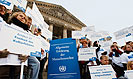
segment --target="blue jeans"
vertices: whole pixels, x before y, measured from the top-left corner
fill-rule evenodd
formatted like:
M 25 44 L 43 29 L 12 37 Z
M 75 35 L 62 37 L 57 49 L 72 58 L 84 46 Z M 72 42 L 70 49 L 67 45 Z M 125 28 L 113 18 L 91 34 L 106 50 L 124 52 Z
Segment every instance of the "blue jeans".
M 46 57 L 41 60 L 40 61 L 40 57 L 37 57 L 37 58 L 40 62 L 40 69 L 38 77 L 38 79 L 43 79 L 43 75 L 44 65 L 47 59 Z
M 31 75 L 31 79 L 38 79 L 38 76 L 40 68 L 40 63 L 36 57 L 34 57 L 30 56 L 28 59 L 28 65 L 31 66 L 32 70 L 33 70 Z

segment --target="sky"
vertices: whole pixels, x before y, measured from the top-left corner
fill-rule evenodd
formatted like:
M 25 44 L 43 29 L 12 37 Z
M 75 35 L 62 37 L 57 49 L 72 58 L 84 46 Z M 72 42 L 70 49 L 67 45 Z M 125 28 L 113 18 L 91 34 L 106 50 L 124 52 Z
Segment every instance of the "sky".
M 113 34 L 113 33 L 126 27 L 128 27 L 133 25 L 133 4 L 132 6 L 133 0 L 39 0 L 37 1 L 42 1 L 55 4 L 60 5 L 64 7 L 66 9 L 72 14 L 76 17 L 87 26 L 91 26 L 94 25 L 96 30 L 97 31 L 102 31 L 100 30 L 108 31 L 112 36 Z M 131 40 L 133 39 L 131 38 L 127 38 Z M 125 42 L 125 39 L 124 40 Z

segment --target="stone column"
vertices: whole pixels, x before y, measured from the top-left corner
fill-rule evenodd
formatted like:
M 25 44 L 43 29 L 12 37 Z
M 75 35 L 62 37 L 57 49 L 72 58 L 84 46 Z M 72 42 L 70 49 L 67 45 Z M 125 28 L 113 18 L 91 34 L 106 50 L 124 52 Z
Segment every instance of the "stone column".
M 63 38 L 67 38 L 67 29 L 65 27 L 63 30 Z
M 49 27 L 49 32 L 50 30 L 53 34 L 53 24 L 50 24 Z
M 61 39 L 61 35 L 60 36 L 59 34 L 58 39 Z

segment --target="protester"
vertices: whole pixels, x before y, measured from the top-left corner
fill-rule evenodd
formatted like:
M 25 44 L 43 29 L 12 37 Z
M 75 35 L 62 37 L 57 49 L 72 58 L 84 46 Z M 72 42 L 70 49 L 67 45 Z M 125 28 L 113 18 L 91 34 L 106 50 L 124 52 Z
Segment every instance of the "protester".
M 111 45 L 110 47 L 111 51 L 109 55 L 110 58 L 111 56 L 112 60 L 112 66 L 116 73 L 118 78 L 122 76 L 124 76 L 124 72 L 123 65 L 121 62 L 121 60 L 120 56 L 122 53 L 119 49 L 117 45 Z
M 26 24 L 27 20 L 26 18 L 27 18 L 25 14 L 26 13 L 20 12 L 17 12 L 13 13 L 11 17 L 10 16 L 8 21 L 11 25 L 12 23 L 16 25 L 17 25 L 17 26 L 22 28 L 23 29 L 27 31 L 29 30 L 29 26 L 31 25 Z M 34 57 L 30 56 L 29 58 L 28 56 L 28 65 L 30 65 L 33 71 L 31 75 L 31 79 L 37 79 L 38 77 L 40 67 L 40 63 L 36 57 Z
M 3 5 L 0 4 L 0 18 L 1 16 L 3 20 L 6 21 L 7 21 L 8 17 L 6 14 L 7 14 L 7 8 Z
M 6 11 L 7 10 L 6 7 L 0 4 L 0 16 L 3 20 L 6 20 L 7 18 L 5 18 Z M 4 58 L 8 56 L 9 53 L 9 51 L 7 51 L 7 49 L 5 49 L 0 51 L 0 58 L 3 58 L 4 57 Z M 1 26 L 0 27 L 1 27 Z M 1 29 L 1 28 L 0 28 Z
M 22 12 L 16 12 L 12 14 L 13 15 L 9 17 L 8 23 L 12 24 L 16 24 L 15 25 L 24 29 L 27 27 L 25 23 L 26 21 L 25 17 L 27 16 Z M 11 79 L 14 79 L 15 77 L 15 71 L 16 67 L 14 66 L 10 66 L 10 71 L 9 75 Z M 21 57 L 20 59 L 22 59 Z M 11 56 L 12 56 L 12 55 L 11 54 Z M 20 56 L 20 55 L 19 54 L 19 56 Z M 19 57 L 18 56 L 18 58 L 19 58 Z
M 29 30 L 32 24 L 32 18 L 28 16 L 27 15 L 27 19 L 26 23 L 28 26 L 28 28 Z
M 113 42 L 113 45 L 117 45 L 117 42 Z
M 91 40 L 87 38 L 88 46 L 89 47 L 93 46 L 92 45 L 92 41 Z
M 29 68 L 28 66 L 29 72 L 28 71 L 29 74 L 27 75 L 31 75 L 30 78 L 37 79 L 38 76 L 39 78 L 39 72 L 40 74 L 39 70 L 42 69 L 40 67 L 40 63 L 37 59 L 36 57 L 31 56 L 28 58 L 28 62 Z M 28 30 L 31 32 L 30 30 L 29 30 L 32 24 L 32 20 L 31 17 L 27 16 L 26 20 L 27 18 L 26 25 L 28 26 Z M 31 70 L 32 73 L 30 73 Z
M 133 50 L 133 42 L 130 44 L 132 48 Z
M 6 9 L 7 10 L 5 6 L 0 4 L 0 15 L 3 19 L 4 17 L 2 16 L 6 13 Z
M 121 46 L 122 52 L 124 52 L 125 47 L 123 46 Z
M 87 61 L 79 61 L 80 72 L 81 78 L 82 79 L 87 79 L 90 78 L 88 79 L 92 78 L 90 76 L 90 74 L 87 64 L 90 63 L 93 65 L 94 65 L 94 62 L 91 60 Z M 85 40 L 82 40 L 81 45 L 82 43 L 82 47 L 79 48 L 88 48 L 88 44 L 87 40 L 83 39 Z
M 133 61 L 129 61 L 127 64 L 127 70 L 133 70 Z
M 10 24 L 14 24 L 19 27 L 20 27 L 25 30 L 28 31 L 28 25 L 26 25 L 26 17 L 25 13 L 21 12 L 15 12 L 12 14 L 13 15 L 9 17 L 8 23 Z
M 99 45 L 99 41 L 94 41 L 93 46 L 94 47 L 96 47 L 96 61 L 97 65 L 100 65 L 100 60 L 99 59 L 101 55 L 101 52 L 99 52 L 101 47 L 101 45 Z
M 43 79 L 43 75 L 44 65 L 46 61 L 47 57 L 37 57 L 37 58 L 40 62 L 40 68 L 39 72 L 38 79 Z M 39 28 L 38 27 L 37 32 L 36 34 L 35 32 L 36 36 L 40 36 L 40 38 L 42 38 L 44 41 L 45 39 L 44 40 L 43 37 L 41 37 L 41 29 Z M 41 48 L 41 52 L 42 56 L 47 56 L 43 54 L 46 54 L 44 50 Z
M 126 41 L 126 45 L 131 45 L 132 41 L 128 41 L 127 43 Z
M 131 45 L 127 45 L 129 44 L 125 45 L 125 49 L 123 54 L 121 56 L 121 61 L 124 67 L 124 71 L 125 70 L 127 69 L 127 65 L 128 61 L 133 61 L 132 55 L 133 57 L 133 51 Z
M 101 65 L 108 65 L 109 64 L 109 60 L 108 56 L 104 55 L 103 54 L 100 58 Z
M 77 51 L 78 51 L 80 50 L 78 49 L 83 47 L 82 42 L 87 40 L 86 37 L 81 37 L 83 38 L 79 39 L 79 43 L 77 47 Z

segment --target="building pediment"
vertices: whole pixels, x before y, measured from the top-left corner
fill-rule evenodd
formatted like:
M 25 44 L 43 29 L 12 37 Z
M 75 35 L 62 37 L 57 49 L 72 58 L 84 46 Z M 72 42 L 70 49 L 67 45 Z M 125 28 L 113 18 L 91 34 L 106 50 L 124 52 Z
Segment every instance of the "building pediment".
M 44 2 L 36 1 L 36 5 L 37 4 L 39 9 L 41 10 L 39 11 L 42 11 L 50 15 L 65 21 L 69 22 L 69 23 L 84 27 L 87 26 L 83 23 L 69 12 L 64 8 L 62 6 L 54 4 L 52 4 Z
M 65 26 L 65 24 L 70 28 L 75 28 L 73 27 L 81 29 L 82 27 L 86 27 L 87 26 L 74 16 L 68 11 L 66 9 L 59 5 L 53 4 L 50 3 L 33 0 L 31 2 L 31 0 L 27 3 L 32 4 L 33 4 L 34 1 L 35 1 L 36 4 L 43 16 L 45 21 L 48 22 L 50 22 L 49 17 L 53 23 L 57 23 L 61 25 L 62 27 L 63 23 Z

